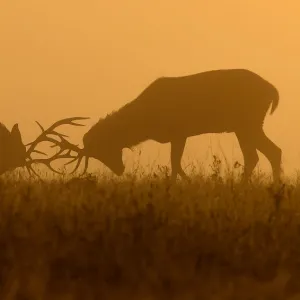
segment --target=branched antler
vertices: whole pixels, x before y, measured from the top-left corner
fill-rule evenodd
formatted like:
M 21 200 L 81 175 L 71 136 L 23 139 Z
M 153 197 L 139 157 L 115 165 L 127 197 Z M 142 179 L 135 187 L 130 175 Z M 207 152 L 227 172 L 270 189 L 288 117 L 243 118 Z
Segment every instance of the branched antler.
M 40 143 L 48 140 L 49 142 L 47 135 L 51 134 L 57 136 L 61 138 L 67 137 L 69 137 L 65 135 L 57 132 L 54 130 L 59 126 L 63 125 L 84 126 L 83 124 L 79 124 L 72 121 L 79 120 L 85 120 L 90 118 L 84 117 L 71 117 L 73 118 L 68 118 L 60 120 L 56 122 L 47 129 L 45 130 L 41 124 L 37 121 L 36 122 L 42 131 L 42 133 L 32 142 L 26 145 L 26 146 L 30 146 L 27 151 L 27 156 L 29 157 L 33 152 L 40 153 L 44 153 L 35 149 L 36 146 Z M 75 145 L 72 144 L 68 142 L 70 147 L 72 145 L 72 148 L 77 149 Z M 53 139 L 50 141 L 53 142 Z
M 54 169 L 51 165 L 52 162 L 58 159 L 67 158 L 75 158 L 78 156 L 73 156 L 69 153 L 72 151 L 70 151 L 65 154 L 61 154 L 60 152 L 57 153 L 51 157 L 46 159 L 33 159 L 25 163 L 28 170 L 32 171 L 36 176 L 37 174 L 33 169 L 31 165 L 35 163 L 38 163 L 43 164 L 49 168 L 52 171 L 58 174 L 62 174 L 62 173 Z
M 34 141 L 25 146 L 29 146 L 27 153 L 27 159 L 30 160 L 26 162 L 26 167 L 29 173 L 29 174 L 33 173 L 38 176 L 36 172 L 32 169 L 32 164 L 36 163 L 40 163 L 45 165 L 52 171 L 59 174 L 63 174 L 52 168 L 51 164 L 54 160 L 66 158 L 70 158 L 73 160 L 66 164 L 76 161 L 80 156 L 81 158 L 75 169 L 72 173 L 74 173 L 79 166 L 80 163 L 83 156 L 82 151 L 78 146 L 71 143 L 65 139 L 67 136 L 54 130 L 59 126 L 63 125 L 84 126 L 83 124 L 76 123 L 73 121 L 80 120 L 85 120 L 90 118 L 82 117 L 73 117 L 60 120 L 56 122 L 47 129 L 44 129 L 40 123 L 36 121 L 42 132 Z M 34 159 L 31 157 L 32 153 L 36 153 L 44 155 L 48 155 L 40 150 L 34 149 L 42 142 L 49 142 L 53 144 L 50 148 L 58 147 L 60 148 L 58 152 L 49 158 L 45 159 Z M 57 140 L 53 137 L 49 137 L 48 134 L 60 138 Z M 71 154 L 72 150 L 78 154 L 77 156 Z M 86 172 L 87 167 L 86 165 L 85 172 Z
M 82 174 L 85 174 L 87 170 L 89 161 L 89 157 L 88 156 L 84 156 L 84 154 L 82 153 L 78 153 L 78 155 L 73 159 L 67 163 L 66 162 L 65 166 L 70 164 L 74 162 L 75 161 L 77 161 L 77 163 L 74 169 L 70 174 L 71 174 L 75 173 L 78 168 L 79 167 L 81 162 L 84 157 L 85 157 L 85 166 Z

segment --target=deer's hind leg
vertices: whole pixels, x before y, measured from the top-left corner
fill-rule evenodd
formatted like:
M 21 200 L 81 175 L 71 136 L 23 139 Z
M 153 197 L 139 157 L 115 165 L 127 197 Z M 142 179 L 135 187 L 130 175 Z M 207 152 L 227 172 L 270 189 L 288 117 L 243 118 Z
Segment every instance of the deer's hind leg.
M 178 174 L 184 179 L 188 179 L 190 178 L 186 175 L 181 166 L 181 161 L 186 142 L 186 138 L 182 138 L 180 139 L 172 140 L 171 143 L 171 167 L 172 169 L 171 180 L 175 182 Z
M 257 153 L 255 137 L 254 139 L 253 134 L 251 134 L 247 131 L 238 131 L 240 132 L 235 132 L 244 158 L 244 167 L 243 180 L 247 181 L 251 178 L 252 173 L 258 162 L 259 158 Z
M 256 144 L 257 149 L 263 154 L 264 154 L 269 161 L 272 167 L 273 175 L 273 180 L 275 181 L 279 181 L 281 176 L 282 171 L 281 166 L 282 154 L 282 150 L 269 139 L 264 132 L 262 128 L 260 128 L 257 132 Z

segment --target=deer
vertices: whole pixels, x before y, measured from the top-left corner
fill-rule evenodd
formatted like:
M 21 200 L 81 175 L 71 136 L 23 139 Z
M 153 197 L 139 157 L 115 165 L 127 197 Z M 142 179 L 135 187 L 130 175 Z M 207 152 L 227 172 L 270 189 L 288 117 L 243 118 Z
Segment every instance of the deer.
M 59 159 L 68 158 L 74 159 L 75 156 L 70 154 L 73 150 L 77 153 L 81 150 L 78 146 L 72 144 L 66 140 L 67 136 L 56 131 L 57 127 L 62 125 L 85 126 L 82 124 L 76 123 L 73 121 L 89 119 L 85 117 L 73 117 L 71 118 L 66 118 L 53 123 L 49 128 L 45 129 L 41 125 L 37 120 L 36 122 L 42 130 L 41 134 L 33 141 L 25 145 L 23 143 L 18 123 L 14 124 L 10 132 L 4 124 L 0 123 L 0 175 L 4 174 L 9 171 L 12 171 L 19 167 L 23 168 L 25 167 L 30 175 L 31 176 L 35 175 L 40 177 L 31 165 L 35 164 L 44 164 L 52 171 L 59 174 L 63 173 L 54 169 L 51 164 L 54 161 Z M 47 158 L 32 158 L 32 154 L 37 153 L 46 156 L 48 155 L 44 152 L 40 151 L 36 149 L 38 145 L 43 142 L 50 142 L 52 147 L 60 147 L 60 150 L 52 156 Z
M 83 158 L 85 158 L 85 173 L 88 167 L 89 158 L 94 158 L 106 165 L 112 172 L 119 176 L 123 175 L 125 168 L 122 157 L 123 149 L 132 147 L 148 140 L 152 140 L 162 144 L 171 143 L 171 180 L 176 181 L 178 175 L 185 179 L 190 179 L 182 168 L 181 161 L 187 138 L 209 133 L 235 133 L 244 158 L 244 167 L 242 179 L 249 180 L 259 160 L 257 151 L 261 152 L 270 162 L 273 174 L 273 180 L 278 181 L 282 172 L 281 166 L 282 150 L 268 138 L 263 129 L 265 117 L 269 109 L 271 116 L 279 104 L 279 93 L 275 86 L 270 83 L 259 75 L 247 69 L 219 69 L 194 74 L 176 77 L 162 77 L 155 80 L 148 86 L 132 101 L 126 104 L 119 109 L 102 118 L 83 135 L 83 147 L 68 164 L 77 161 L 76 167 L 72 173 L 77 170 Z

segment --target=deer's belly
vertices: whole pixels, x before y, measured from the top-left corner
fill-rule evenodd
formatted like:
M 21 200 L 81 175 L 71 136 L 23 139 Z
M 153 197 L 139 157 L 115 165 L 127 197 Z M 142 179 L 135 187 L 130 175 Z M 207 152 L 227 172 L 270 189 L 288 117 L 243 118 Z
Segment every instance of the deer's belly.
M 188 124 L 179 124 L 179 123 L 172 126 L 161 126 L 160 130 L 151 135 L 149 138 L 160 143 L 168 143 L 174 140 L 182 138 L 186 138 L 203 134 L 212 133 L 216 133 L 233 132 L 235 127 L 231 126 L 227 126 L 218 124 L 219 125 L 194 124 L 197 126 L 192 126 Z
M 239 127 L 240 123 L 248 123 L 246 115 L 234 109 L 228 109 L 225 111 L 220 107 L 214 107 L 206 107 L 201 110 L 191 107 L 189 109 L 185 108 L 181 110 L 175 109 L 168 111 L 162 111 L 153 118 L 148 120 L 150 125 L 148 128 L 151 133 L 151 139 L 161 143 L 167 143 L 177 138 L 195 136 L 208 133 L 216 133 L 231 132 L 235 131 L 235 128 Z

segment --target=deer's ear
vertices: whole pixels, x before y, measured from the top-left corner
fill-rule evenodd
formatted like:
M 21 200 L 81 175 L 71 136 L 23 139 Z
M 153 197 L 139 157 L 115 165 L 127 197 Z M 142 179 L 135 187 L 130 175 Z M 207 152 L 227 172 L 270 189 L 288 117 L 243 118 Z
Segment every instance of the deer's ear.
M 21 135 L 17 122 L 12 128 L 11 133 L 11 137 L 15 140 L 20 140 L 21 142 L 22 138 L 21 140 Z

